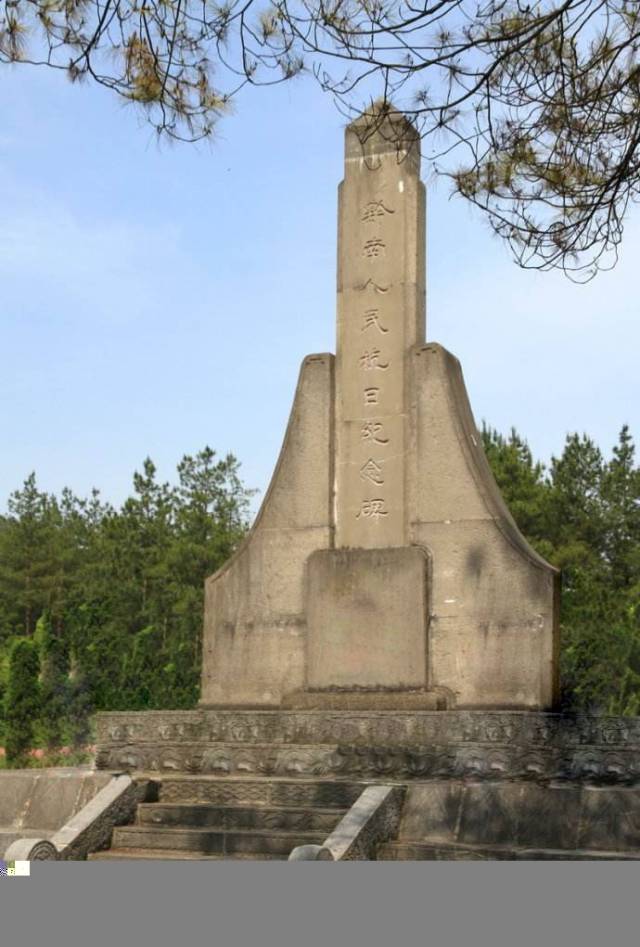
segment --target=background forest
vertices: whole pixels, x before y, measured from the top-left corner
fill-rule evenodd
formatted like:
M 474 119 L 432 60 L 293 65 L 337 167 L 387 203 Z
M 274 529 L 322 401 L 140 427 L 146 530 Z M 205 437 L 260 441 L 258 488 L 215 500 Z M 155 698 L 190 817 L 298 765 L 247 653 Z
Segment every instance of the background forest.
M 82 747 L 91 741 L 91 713 L 102 709 L 191 708 L 198 700 L 204 578 L 224 564 L 248 529 L 251 492 L 240 479 L 238 461 L 231 455 L 219 460 L 209 447 L 194 456 L 185 456 L 178 466 L 176 484 L 159 483 L 150 458 L 134 476 L 132 495 L 117 509 L 102 501 L 97 489 L 85 500 L 65 488 L 59 498 L 38 489 L 35 473 L 9 498 L 6 514 L 0 517 L 0 742 L 5 744 L 8 761 L 24 765 L 30 748 Z M 546 467 L 534 460 L 525 440 L 513 430 L 508 438 L 485 426 L 483 443 L 499 486 L 522 532 L 539 552 L 563 571 L 561 673 L 563 710 L 635 715 L 640 712 L 640 472 L 631 435 L 624 426 L 609 460 L 587 435 L 568 435 L 562 454 Z

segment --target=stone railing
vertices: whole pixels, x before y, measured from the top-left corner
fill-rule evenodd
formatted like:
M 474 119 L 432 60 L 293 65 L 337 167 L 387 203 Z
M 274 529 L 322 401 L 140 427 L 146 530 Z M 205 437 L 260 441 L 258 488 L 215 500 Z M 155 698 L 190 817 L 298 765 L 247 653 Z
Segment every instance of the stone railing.
M 23 838 L 15 840 L 4 854 L 4 861 L 59 860 L 84 860 L 90 852 L 101 850 L 109 845 L 113 827 L 132 821 L 137 805 L 147 795 L 148 784 L 133 781 L 129 775 L 118 774 L 60 829 L 49 838 Z
M 377 785 L 366 788 L 322 845 L 303 845 L 293 849 L 289 857 L 290 861 L 307 860 L 312 861 L 375 860 L 377 847 L 382 842 L 393 839 L 397 834 L 405 791 L 405 787 Z

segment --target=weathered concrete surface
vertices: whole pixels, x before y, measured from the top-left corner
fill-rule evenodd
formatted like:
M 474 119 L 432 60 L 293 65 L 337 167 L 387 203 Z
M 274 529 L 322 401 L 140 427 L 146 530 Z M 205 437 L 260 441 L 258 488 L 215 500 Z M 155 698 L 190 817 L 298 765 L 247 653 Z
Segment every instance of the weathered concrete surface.
M 327 831 L 334 818 L 332 857 L 375 857 L 379 859 L 472 859 L 543 860 L 640 859 L 640 717 L 630 718 L 505 711 L 376 712 L 229 711 L 204 709 L 180 713 L 104 714 L 99 719 L 99 736 L 112 734 L 113 743 L 99 746 L 101 761 L 117 764 L 122 752 L 135 764 L 134 781 L 151 779 L 158 788 L 158 802 L 139 807 L 137 824 L 115 833 L 122 857 L 148 857 L 142 853 L 191 852 L 194 857 L 282 857 L 299 844 L 327 845 Z M 407 789 L 396 841 L 386 822 L 382 836 L 358 807 L 340 826 L 340 819 L 368 787 L 392 786 Z M 367 845 L 349 854 L 350 845 L 359 840 Z M 117 743 L 125 735 L 136 744 Z
M 8 846 L 4 856 L 8 860 L 86 860 L 89 854 L 109 847 L 114 827 L 130 822 L 134 818 L 138 803 L 154 795 L 155 784 L 145 779 L 135 781 L 127 774 L 112 774 L 105 785 L 96 791 L 92 798 L 69 818 L 52 834 L 38 837 L 23 833 Z M 100 782 L 106 774 L 100 774 Z
M 366 118 L 350 124 L 345 133 L 345 176 L 339 190 L 338 233 L 336 395 L 336 546 L 341 547 L 401 547 L 408 542 L 405 461 L 410 435 L 408 421 L 411 393 L 408 383 L 407 352 L 425 336 L 425 190 L 420 178 L 419 135 L 403 115 L 394 111 L 373 134 Z
M 84 807 L 110 780 L 110 774 L 81 768 L 53 768 L 38 770 L 8 770 L 0 772 L 0 855 L 13 843 L 20 838 L 50 839 L 67 821 Z
M 306 625 L 303 596 L 305 562 L 311 553 L 332 545 L 332 490 L 333 362 L 333 355 L 309 356 L 303 364 L 287 432 L 273 479 L 250 534 L 234 557 L 206 582 L 201 703 L 205 704 L 278 705 L 284 692 L 303 686 L 305 674 Z
M 429 559 L 425 550 L 417 547 L 376 549 L 342 549 L 318 551 L 309 557 L 307 564 L 306 609 L 308 626 L 307 685 L 311 689 L 335 687 L 412 689 L 427 686 L 427 636 L 429 609 Z
M 438 712 L 410 712 L 395 709 L 382 711 L 356 710 L 347 713 L 257 709 L 217 709 L 201 708 L 181 711 L 110 711 L 97 714 L 97 766 L 101 767 L 101 753 L 110 747 L 133 745 L 161 746 L 182 742 L 197 744 L 238 743 L 307 744 L 336 742 L 343 744 L 387 746 L 420 745 L 443 746 L 470 744 L 492 747 L 525 747 L 537 750 L 562 750 L 595 747 L 610 751 L 613 759 L 619 751 L 632 751 L 640 757 L 640 717 L 579 714 L 569 716 L 553 713 L 506 710 L 450 710 Z
M 345 178 L 339 195 L 338 342 L 334 379 L 332 355 L 315 356 L 305 360 L 282 453 L 269 491 L 250 535 L 235 557 L 206 583 L 202 705 L 290 707 L 301 688 L 398 691 L 399 707 L 408 686 L 447 695 L 446 706 L 552 709 L 558 697 L 558 573 L 528 546 L 505 506 L 484 456 L 457 360 L 437 344 L 424 345 L 424 193 L 419 178 L 418 138 L 403 116 L 391 111 L 370 135 L 359 120 L 346 130 Z M 305 568 L 318 569 L 317 551 L 402 549 L 426 548 L 432 560 L 431 605 L 425 617 L 421 579 L 411 591 L 410 570 L 385 583 L 379 564 L 353 583 L 354 595 L 347 601 L 336 578 L 332 602 L 326 585 L 318 601 L 305 588 Z M 406 622 L 394 648 L 389 632 L 403 598 Z
M 395 838 L 398 831 L 405 792 L 404 786 L 369 786 L 349 810 L 324 842 L 323 849 L 329 852 L 333 861 L 356 860 L 368 860 L 375 859 L 378 846 L 383 842 Z
M 317 690 L 306 689 L 290 692 L 283 697 L 281 709 L 294 709 L 304 711 L 340 711 L 344 712 L 363 711 L 383 711 L 387 710 L 402 711 L 425 711 L 446 710 L 453 706 L 451 695 L 446 689 L 402 689 L 392 688 L 387 690 L 366 688 L 362 690 L 347 689 L 333 689 Z
M 459 778 L 477 781 L 518 781 L 640 786 L 640 718 L 630 718 L 509 711 L 314 711 L 202 710 L 178 712 L 112 713 L 99 715 L 96 765 L 101 768 L 165 774 L 191 772 L 250 781 L 259 775 L 304 781 L 315 778 L 378 781 L 392 778 L 398 781 Z
M 412 412 L 413 448 L 409 456 L 409 503 L 411 511 L 411 541 L 429 547 L 433 563 L 432 611 L 430 629 L 430 678 L 433 685 L 452 689 L 460 706 L 500 706 L 552 708 L 558 697 L 559 601 L 559 574 L 528 545 L 507 509 L 490 470 L 470 408 L 458 360 L 434 342 L 412 352 L 414 403 Z
M 605 853 L 640 856 L 640 791 L 636 788 L 571 785 L 537 785 L 533 783 L 463 783 L 456 780 L 412 785 L 408 788 L 396 844 L 388 847 L 384 857 L 446 858 L 477 857 L 531 858 L 562 857 L 589 858 Z

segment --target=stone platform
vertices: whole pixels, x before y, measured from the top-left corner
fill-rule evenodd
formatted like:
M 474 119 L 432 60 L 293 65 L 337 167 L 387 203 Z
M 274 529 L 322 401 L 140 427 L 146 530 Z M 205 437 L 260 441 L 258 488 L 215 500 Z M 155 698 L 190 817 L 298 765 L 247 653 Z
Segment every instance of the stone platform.
M 106 713 L 98 714 L 97 768 L 164 773 L 176 772 L 241 777 L 269 777 L 412 781 L 437 779 L 516 780 L 633 786 L 640 783 L 640 718 L 630 718 L 509 711 L 419 711 L 405 712 L 216 710 L 203 708 L 190 711 L 165 711 Z
M 217 710 L 202 708 L 179 712 L 105 713 L 98 715 L 98 769 L 131 770 L 134 777 L 155 782 L 158 799 L 139 807 L 135 824 L 115 830 L 111 850 L 95 855 L 100 858 L 284 858 L 298 844 L 320 844 L 323 836 L 370 784 L 406 786 L 397 837 L 378 846 L 377 859 L 398 860 L 486 859 L 539 860 L 640 859 L 640 718 L 580 716 L 510 711 L 436 711 L 406 712 Z

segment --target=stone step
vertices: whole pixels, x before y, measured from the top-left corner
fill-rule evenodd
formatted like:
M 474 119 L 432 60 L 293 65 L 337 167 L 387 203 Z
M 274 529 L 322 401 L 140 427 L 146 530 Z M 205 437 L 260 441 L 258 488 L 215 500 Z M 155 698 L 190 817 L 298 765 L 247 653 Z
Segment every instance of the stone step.
M 161 828 L 145 825 L 118 826 L 113 830 L 112 841 L 112 849 L 127 848 L 174 850 L 223 855 L 242 853 L 259 853 L 288 855 L 294 847 L 303 844 L 323 844 L 328 833 L 323 832 L 240 830 L 225 830 L 201 828 Z
M 214 776 L 164 775 L 155 778 L 158 783 L 158 801 L 165 803 L 207 803 L 220 806 L 309 807 L 347 809 L 355 802 L 366 786 L 366 782 L 316 779 L 295 779 L 291 780 L 275 778 L 253 779 L 245 778 L 226 778 Z
M 377 860 L 407 861 L 456 860 L 468 861 L 479 860 L 517 860 L 521 861 L 556 860 L 577 861 L 590 860 L 619 860 L 628 861 L 640 860 L 640 851 L 632 852 L 620 852 L 580 849 L 538 849 L 521 847 L 467 845 L 451 843 L 407 842 L 388 842 L 380 846 L 377 853 Z
M 125 860 L 255 860 L 267 861 L 274 860 L 286 860 L 288 856 L 284 854 L 254 853 L 237 853 L 228 855 L 216 854 L 204 854 L 195 852 L 165 849 L 119 848 L 92 853 L 88 855 L 88 860 L 112 861 Z
M 217 806 L 207 803 L 143 803 L 138 806 L 136 822 L 140 825 L 155 825 L 171 827 L 212 827 L 220 829 L 229 829 L 233 828 L 270 830 L 331 832 L 345 813 L 347 809 L 294 807 L 281 808 L 252 806 Z

